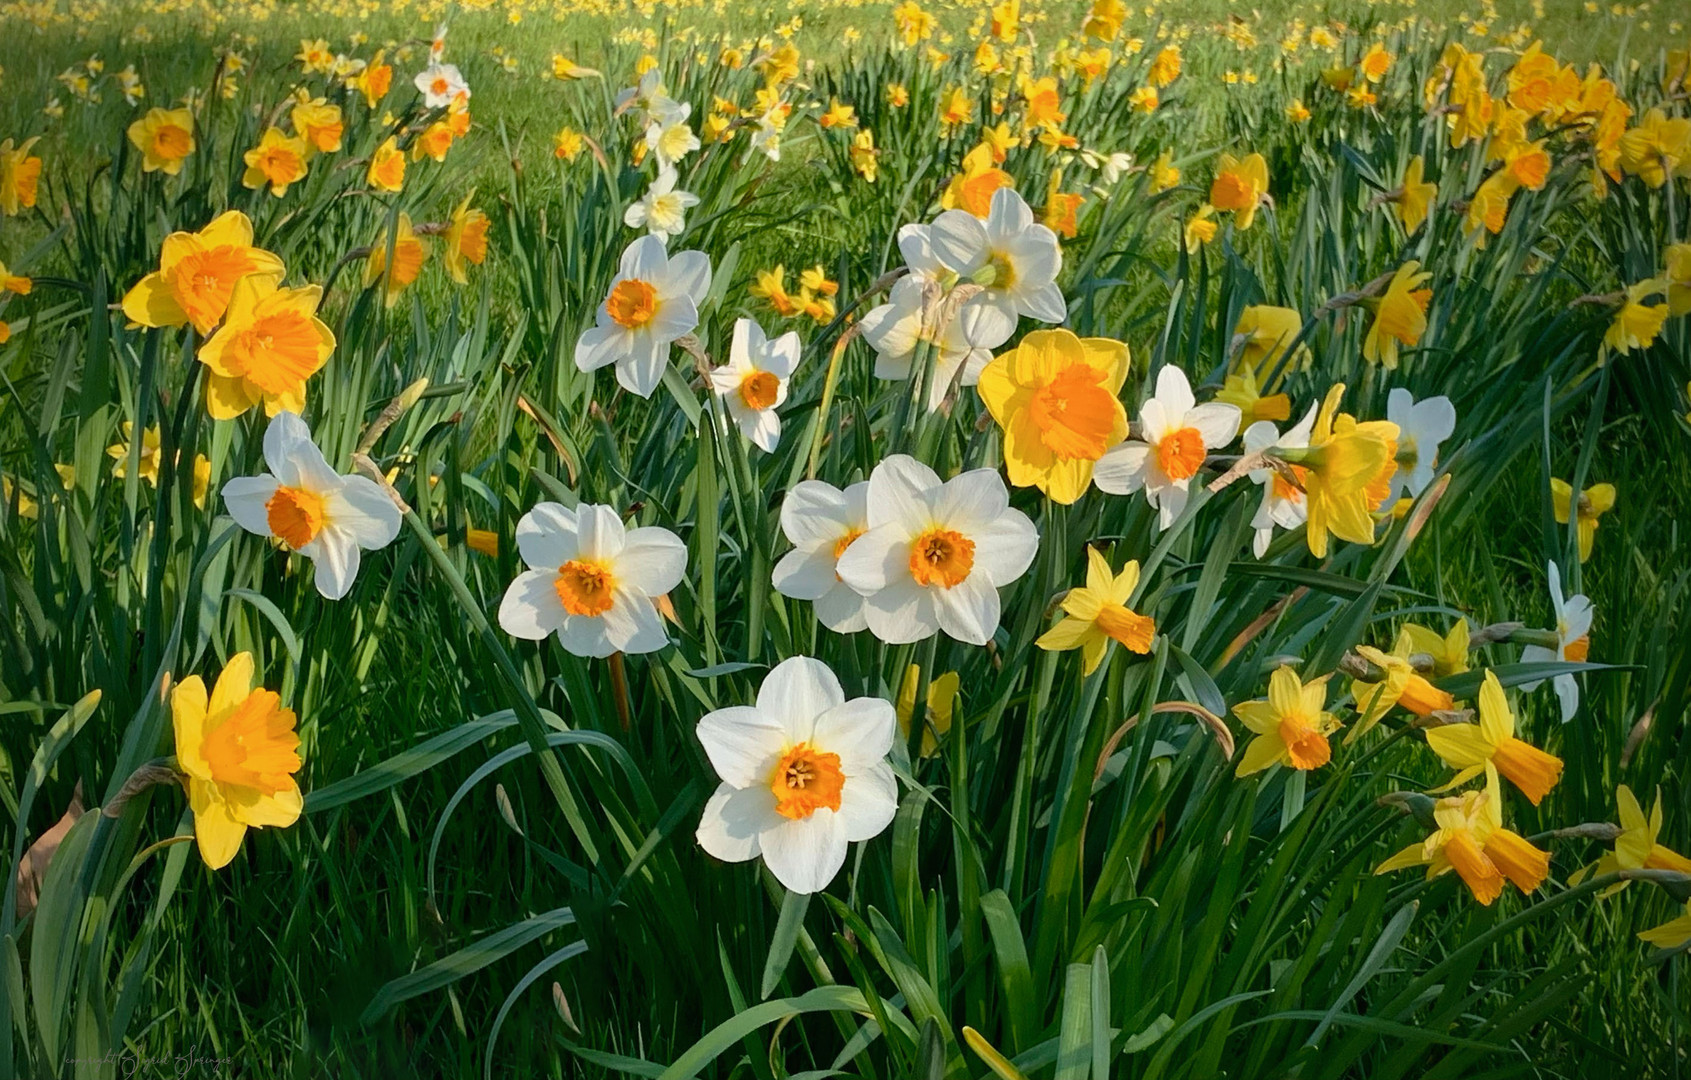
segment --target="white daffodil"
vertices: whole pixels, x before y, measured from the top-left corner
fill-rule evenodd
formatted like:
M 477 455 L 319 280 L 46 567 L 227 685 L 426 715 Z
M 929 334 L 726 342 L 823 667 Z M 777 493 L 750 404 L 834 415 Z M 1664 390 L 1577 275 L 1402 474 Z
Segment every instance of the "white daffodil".
M 309 428 L 297 414 L 283 410 L 271 418 L 263 439 L 263 456 L 270 471 L 257 476 L 232 478 L 221 491 L 230 516 L 245 530 L 271 538 L 314 562 L 316 588 L 327 600 L 344 598 L 355 580 L 361 561 L 361 550 L 379 550 L 397 537 L 402 513 L 378 484 L 362 476 L 337 474 L 314 443 Z
M 1008 506 L 1008 490 L 996 470 L 971 470 L 942 483 L 931 468 L 906 455 L 893 455 L 877 465 L 870 477 L 867 498 L 867 531 L 846 548 L 836 566 L 841 579 L 865 597 L 866 622 L 877 638 L 895 645 L 923 640 L 941 630 L 960 641 L 983 646 L 991 639 L 1001 620 L 999 590 L 1025 573 L 1038 547 L 1038 532 L 1026 515 Z
M 847 701 L 837 677 L 823 662 L 803 656 L 780 662 L 763 680 L 755 706 L 736 706 L 708 713 L 697 725 L 697 734 L 721 783 L 705 807 L 696 835 L 703 850 L 723 861 L 744 862 L 761 856 L 778 881 L 793 893 L 811 894 L 825 889 L 843 865 L 851 842 L 873 839 L 890 824 L 897 810 L 897 784 L 886 758 L 897 727 L 892 703 L 868 696 Z
M 863 596 L 842 580 L 837 570 L 838 560 L 868 528 L 867 504 L 869 484 L 866 480 L 851 485 L 842 491 L 822 481 L 804 480 L 792 487 L 784 498 L 781 510 L 782 531 L 795 548 L 775 565 L 772 584 L 778 593 L 793 599 L 812 601 L 818 621 L 839 634 L 859 631 L 867 627 Z
M 710 376 L 711 386 L 744 436 L 766 453 L 773 453 L 779 443 L 781 424 L 777 409 L 787 398 L 789 379 L 801 360 L 801 349 L 798 333 L 789 331 L 771 342 L 757 321 L 741 317 L 735 322 L 728 362 L 712 370 Z
M 989 311 L 966 304 L 943 328 L 932 325 L 944 303 L 938 301 L 938 285 L 914 272 L 894 283 L 887 302 L 868 311 L 860 322 L 862 337 L 876 351 L 875 378 L 903 382 L 911 379 L 919 347 L 929 343 L 925 390 L 926 408 L 931 412 L 939 407 L 961 372 L 960 386 L 973 387 L 992 358 L 992 339 L 1000 322 Z M 928 303 L 928 292 L 934 293 L 935 303 Z M 992 333 L 983 333 L 983 325 Z
M 1454 406 L 1448 397 L 1438 396 L 1416 402 L 1407 389 L 1395 388 L 1390 391 L 1387 401 L 1387 420 L 1398 425 L 1397 463 L 1388 504 L 1402 492 L 1418 497 L 1434 480 L 1440 444 L 1454 433 L 1456 418 Z
M 1257 558 L 1262 558 L 1270 545 L 1275 527 L 1290 530 L 1302 527 L 1307 519 L 1307 500 L 1303 490 L 1289 481 L 1284 474 L 1272 467 L 1251 470 L 1248 477 L 1263 488 L 1262 499 L 1250 525 L 1254 528 L 1253 551 Z M 1282 435 L 1271 421 L 1263 420 L 1253 423 L 1243 434 L 1243 449 L 1246 454 L 1283 449 L 1307 449 L 1317 410 L 1313 405 L 1300 422 Z M 1287 465 L 1300 482 L 1305 472 L 1301 466 Z
M 646 227 L 650 235 L 663 239 L 680 234 L 685 228 L 685 211 L 701 201 L 697 195 L 676 189 L 678 174 L 673 168 L 665 168 L 654 180 L 641 199 L 627 207 L 624 219 L 626 226 L 633 228 Z
M 439 63 L 444 54 L 446 39 L 449 28 L 448 24 L 442 23 L 437 25 L 430 43 L 429 54 L 431 63 Z
M 505 593 L 497 616 L 502 629 L 516 637 L 538 641 L 555 632 L 564 649 L 577 656 L 604 657 L 616 652 L 635 654 L 660 651 L 669 641 L 654 599 L 678 587 L 686 568 L 686 547 L 675 534 L 661 527 L 626 528 L 612 507 L 584 503 L 572 510 L 558 503 L 542 502 L 519 520 L 515 537 L 522 559 L 531 568 L 517 576 Z
M 636 110 L 636 117 L 642 129 L 679 109 L 679 104 L 668 97 L 661 69 L 653 68 L 643 74 L 636 86 L 619 91 L 614 103 L 615 112 L 619 115 L 631 110 Z
M 656 115 L 646 128 L 645 139 L 646 146 L 656 160 L 661 171 L 670 170 L 687 154 L 700 148 L 701 143 L 688 122 L 691 111 L 691 103 L 676 103 L 674 109 L 666 114 Z
M 1159 510 L 1160 528 L 1167 529 L 1187 504 L 1189 485 L 1210 452 L 1226 447 L 1236 435 L 1242 414 L 1236 406 L 1218 402 L 1197 405 L 1184 371 L 1171 364 L 1159 372 L 1155 395 L 1142 403 L 1135 437 L 1109 450 L 1095 463 L 1094 482 L 1103 492 L 1126 495 L 1143 488 L 1151 505 Z
M 942 212 L 929 227 L 933 252 L 944 266 L 963 280 L 981 284 L 985 291 L 967 302 L 994 314 L 998 326 L 989 332 L 1002 332 L 1000 343 L 1014 332 L 1020 315 L 1051 323 L 1062 323 L 1067 317 L 1066 303 L 1054 280 L 1062 267 L 1062 252 L 1055 232 L 1036 221 L 1031 208 L 1013 188 L 1004 187 L 994 192 L 985 222 L 963 209 Z
M 1556 620 L 1555 632 L 1559 641 L 1555 649 L 1536 645 L 1524 645 L 1521 657 L 1523 664 L 1561 661 L 1582 663 L 1587 660 L 1590 643 L 1589 636 L 1594 616 L 1594 606 L 1587 597 L 1579 593 L 1564 599 L 1559 567 L 1552 561 L 1548 566 L 1549 591 Z M 1561 718 L 1564 723 L 1570 721 L 1577 711 L 1579 703 L 1579 685 L 1572 672 L 1553 676 L 1551 681 L 1561 707 Z M 1532 692 L 1542 685 L 1543 680 L 1520 684 L 1523 691 Z
M 576 345 L 575 362 L 586 373 L 614 363 L 618 382 L 631 392 L 649 398 L 662 378 L 673 342 L 698 326 L 698 305 L 709 291 L 711 272 L 708 256 L 695 250 L 668 255 L 662 238 L 650 234 L 633 241 L 622 255 L 620 269 L 606 300 L 598 309 L 595 326 L 583 332 Z
M 415 76 L 414 85 L 424 96 L 426 106 L 431 109 L 446 107 L 452 100 L 460 95 L 467 99 L 472 94 L 456 65 L 435 62 Z

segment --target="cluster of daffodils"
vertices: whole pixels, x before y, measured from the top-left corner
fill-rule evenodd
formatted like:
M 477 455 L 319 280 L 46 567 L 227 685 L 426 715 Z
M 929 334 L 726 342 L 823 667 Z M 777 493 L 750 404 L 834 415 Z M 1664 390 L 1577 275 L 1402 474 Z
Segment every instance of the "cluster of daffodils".
M 667 95 L 660 69 L 655 68 L 645 73 L 637 86 L 623 91 L 617 98 L 617 108 L 632 115 L 641 132 L 641 140 L 634 145 L 636 163 L 649 158 L 658 170 L 642 198 L 628 206 L 623 220 L 629 228 L 643 229 L 663 242 L 684 232 L 686 211 L 700 202 L 697 196 L 678 188 L 680 162 L 703 145 L 690 124 L 692 104 L 676 101 Z

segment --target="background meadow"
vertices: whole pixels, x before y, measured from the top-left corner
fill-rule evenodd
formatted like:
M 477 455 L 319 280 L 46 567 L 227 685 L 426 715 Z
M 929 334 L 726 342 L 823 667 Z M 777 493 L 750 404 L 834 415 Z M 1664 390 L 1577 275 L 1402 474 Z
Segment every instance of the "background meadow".
M 1691 561 L 1679 532 L 1691 503 L 1691 329 L 1681 313 L 1626 350 L 1606 341 L 1636 284 L 1663 277 L 1642 303 L 1678 309 L 1671 245 L 1689 240 L 1691 131 L 1662 148 L 1663 183 L 1624 167 L 1594 188 L 1592 123 L 1533 118 L 1549 167 L 1491 226 L 1469 220 L 1505 132 L 1453 146 L 1441 58 L 1454 40 L 1478 56 L 1495 95 L 1533 42 L 1583 76 L 1596 63 L 1634 113 L 1686 118 L 1691 15 L 1668 4 L 1022 4 L 1004 38 L 989 4 L 259 3 L 5 1 L 0 11 L 0 139 L 40 138 L 38 195 L 0 220 L 0 262 L 34 287 L 1 300 L 0 787 L 16 864 L 0 915 L 0 1075 L 125 1076 L 121 1058 L 187 1060 L 200 1074 L 919 1078 L 1680 1076 L 1691 1009 L 1682 952 L 1636 936 L 1684 913 L 1690 878 L 1660 868 L 1607 897 L 1613 878 L 1569 880 L 1611 846 L 1618 784 L 1664 806 L 1659 842 L 1685 851 Z M 1127 416 L 1174 364 L 1207 401 L 1239 370 L 1246 308 L 1290 308 L 1302 323 L 1273 374 L 1295 421 L 1337 382 L 1358 419 L 1384 419 L 1392 388 L 1454 404 L 1435 484 L 1380 522 L 1376 544 L 1336 543 L 1318 560 L 1296 529 L 1251 552 L 1258 485 L 1234 482 L 1165 533 L 1143 499 L 1092 493 L 1068 507 L 1016 488 L 1042 539 L 989 647 L 833 633 L 772 585 L 784 494 L 807 476 L 846 486 L 892 453 L 914 453 L 942 474 L 1003 464 L 1003 439 L 972 388 L 929 413 L 907 383 L 881 380 L 858 326 L 903 264 L 898 228 L 934 219 L 988 126 L 1010 138 L 1000 169 L 1040 217 L 1078 195 L 1059 279 L 1073 331 L 1128 344 Z M 119 306 L 174 231 L 191 231 L 239 209 L 295 285 L 317 284 L 336 349 L 310 384 L 305 417 L 332 466 L 365 452 L 413 512 L 340 601 L 323 599 L 306 562 L 233 525 L 218 491 L 261 468 L 265 416 L 209 417 L 197 334 L 131 325 Z M 1484 668 L 1503 681 L 1523 737 L 1566 762 L 1559 783 L 1536 805 L 1509 791 L 1509 826 L 1552 853 L 1543 886 L 1481 906 L 1456 877 L 1373 872 L 1429 829 L 1424 794 L 1451 776 L 1401 709 L 1316 770 L 1234 775 L 1250 734 L 1234 713 L 1284 664 L 1333 677 L 1327 704 L 1355 730 L 1356 647 L 1391 648 L 1406 621 L 1446 632 L 1457 619 L 1499 631 L 1436 683 L 1472 707 Z M 693 838 L 717 778 L 694 729 L 708 711 L 752 702 L 769 667 L 796 654 L 823 658 L 852 695 L 912 703 L 954 671 L 959 691 L 897 740 L 898 814 L 819 895 L 790 894 L 762 864 L 716 861 Z M 635 229 L 624 218 L 656 174 L 624 90 L 654 69 L 704 143 L 680 162 L 680 187 L 700 197 L 668 249 L 705 252 L 714 270 L 691 347 L 718 365 L 741 316 L 802 342 L 773 454 L 747 443 L 682 347 L 649 399 L 574 361 Z M 495 613 L 518 572 L 517 521 L 541 500 L 600 503 L 681 537 L 688 555 L 661 652 L 592 660 L 505 634 Z M 166 686 L 216 674 L 241 651 L 298 717 L 304 812 L 293 826 L 252 831 L 229 866 L 203 865 L 187 796 L 170 781 L 125 792 L 136 770 L 175 755 Z M 1087 568 L 1086 545 L 1145 567 L 1137 603 L 1159 633 L 1148 656 L 1114 648 L 1097 672 L 1033 644 Z M 342 106 L 345 133 L 284 196 L 244 185 L 245 158 L 299 90 Z M 410 155 L 400 191 L 373 190 L 367 165 L 390 134 L 404 149 L 451 116 L 412 87 L 438 28 L 474 95 L 442 161 Z M 1410 259 L 1429 274 L 1425 330 L 1391 371 L 1363 356 L 1385 280 Z M 1270 196 L 1248 229 L 1227 213 L 1207 243 L 1184 239 L 1224 162 L 1261 153 Z M 1587 663 L 1530 665 L 1521 646 L 1554 625 L 1548 565 L 1594 608 Z M 188 99 L 197 143 L 177 175 L 145 170 L 128 125 Z M 1556 512 L 1551 480 L 1616 488 L 1588 558 Z M 427 261 L 406 287 L 367 269 L 403 216 L 426 237 Z M 465 200 L 488 215 L 486 260 L 447 272 L 448 227 Z M 1393 201 L 1413 157 L 1437 189 L 1426 224 L 1406 230 Z M 369 105 L 333 57 L 374 62 L 379 49 L 393 86 Z M 1031 79 L 1051 77 L 1062 120 L 1033 124 Z M 1569 722 L 1548 683 L 1572 673 L 1580 704 Z M 1376 83 L 1355 70 L 1376 43 L 1392 60 Z M 1159 87 L 1154 62 L 1173 45 L 1182 67 Z M 307 71 L 299 56 L 321 39 L 331 69 Z

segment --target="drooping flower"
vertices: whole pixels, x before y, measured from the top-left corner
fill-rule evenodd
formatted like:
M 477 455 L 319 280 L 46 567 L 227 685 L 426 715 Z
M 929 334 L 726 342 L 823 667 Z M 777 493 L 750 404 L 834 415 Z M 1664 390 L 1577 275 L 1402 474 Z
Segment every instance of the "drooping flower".
M 1065 329 L 1030 332 L 1017 347 L 995 358 L 981 373 L 977 391 L 1004 433 L 1004 456 L 1012 486 L 1036 486 L 1055 502 L 1067 505 L 1077 500 L 1091 484 L 1094 466 L 1107 450 L 1127 437 L 1128 427 L 1125 412 L 1117 396 L 1130 368 L 1130 352 L 1124 343 L 1102 338 L 1082 339 Z
M 1423 180 L 1424 161 L 1422 155 L 1415 155 L 1408 164 L 1401 184 L 1391 199 L 1393 209 L 1403 225 L 1406 234 L 1414 234 L 1427 217 L 1429 208 L 1437 197 L 1438 185 Z
M 1227 446 L 1238 433 L 1241 416 L 1238 407 L 1216 401 L 1197 405 L 1184 371 L 1171 363 L 1158 372 L 1155 394 L 1141 405 L 1136 437 L 1116 446 L 1105 453 L 1094 466 L 1093 481 L 1103 492 L 1125 495 L 1143 489 L 1150 504 L 1159 511 L 1159 528 L 1167 529 L 1186 507 L 1190 484 L 1211 452 Z
M 297 414 L 305 406 L 307 381 L 324 365 L 336 345 L 333 333 L 315 314 L 321 298 L 322 287 L 279 288 L 274 277 L 250 274 L 236 282 L 222 326 L 199 348 L 198 359 L 210 369 L 205 393 L 208 412 L 215 419 L 233 419 L 262 401 L 267 415 L 275 416 L 283 409 Z
M 1429 272 L 1421 272 L 1419 261 L 1410 260 L 1397 269 L 1375 308 L 1374 319 L 1364 343 L 1363 354 L 1365 359 L 1394 371 L 1398 366 L 1400 346 L 1415 347 L 1427 327 L 1427 311 L 1432 295 L 1431 290 L 1421 286 L 1432 277 Z
M 712 370 L 710 374 L 711 385 L 744 437 L 767 453 L 773 453 L 779 443 L 782 425 L 776 409 L 786 400 L 789 381 L 801 358 L 801 346 L 798 333 L 790 331 L 770 342 L 759 324 L 752 319 L 740 318 L 735 324 L 727 363 Z
M 1615 352 L 1624 355 L 1636 349 L 1644 349 L 1651 346 L 1660 332 L 1669 314 L 1669 306 L 1665 299 L 1656 303 L 1645 303 L 1648 298 L 1663 295 L 1668 290 L 1663 278 L 1652 278 L 1626 287 L 1621 304 L 1604 336 L 1604 344 Z
M 836 633 L 851 633 L 867 628 L 863 596 L 841 579 L 836 567 L 841 556 L 868 528 L 868 481 L 859 481 L 842 491 L 822 481 L 805 479 L 792 487 L 783 498 L 781 516 L 782 532 L 795 547 L 775 565 L 772 584 L 778 593 L 789 598 L 811 601 L 818 621 Z
M 1552 561 L 1548 565 L 1548 580 L 1553 612 L 1555 616 L 1557 644 L 1554 649 L 1538 645 L 1525 645 L 1521 657 L 1521 663 L 1564 662 L 1584 663 L 1588 658 L 1590 645 L 1589 635 L 1594 615 L 1593 603 L 1581 593 L 1564 598 L 1559 567 Z M 1579 686 L 1572 672 L 1557 675 L 1551 680 L 1561 707 L 1561 718 L 1564 723 L 1570 721 L 1578 710 Z M 1543 679 L 1521 684 L 1522 690 L 1530 693 L 1542 685 Z
M 177 766 L 185 773 L 198 850 L 208 867 L 216 871 L 229 863 L 238 851 L 248 828 L 292 826 L 303 810 L 303 799 L 294 775 L 302 768 L 294 711 L 281 705 L 278 693 L 253 685 L 254 663 L 250 652 L 241 652 L 230 658 L 209 695 L 199 675 L 188 676 L 171 690 L 171 708 Z
M 1251 370 L 1263 381 L 1275 376 L 1292 343 L 1298 339 L 1304 327 L 1304 317 L 1295 309 L 1266 305 L 1256 305 L 1243 308 L 1234 331 L 1235 341 L 1242 344 L 1234 371 Z M 1308 366 L 1312 358 L 1308 345 L 1303 343 L 1292 357 L 1287 369 L 1294 370 Z
M 650 235 L 665 239 L 679 235 L 685 228 L 685 211 L 701 201 L 697 195 L 676 189 L 679 174 L 672 168 L 660 172 L 640 200 L 630 205 L 624 214 L 624 223 L 631 228 L 647 228 Z
M 1691 171 L 1691 118 L 1679 117 L 1670 118 L 1661 107 L 1653 107 L 1646 112 L 1637 125 L 1626 131 L 1619 143 L 1620 163 L 1627 172 L 1640 177 L 1650 188 L 1658 188 L 1664 185 L 1669 177 L 1685 175 Z
M 660 236 L 648 235 L 632 242 L 622 255 L 619 273 L 612 283 L 607 299 L 598 309 L 595 326 L 583 331 L 575 350 L 577 368 L 587 373 L 614 363 L 619 384 L 641 397 L 651 397 L 668 363 L 671 343 L 694 329 L 698 323 L 698 308 L 709 291 L 711 272 L 708 256 L 701 252 L 685 251 L 669 255 Z
M 40 136 L 31 136 L 15 146 L 11 137 L 0 141 L 0 212 L 7 216 L 15 216 L 20 210 L 35 207 L 39 178 L 42 168 L 42 159 L 30 152 Z
M 467 284 L 466 263 L 479 266 L 485 261 L 488 248 L 487 234 L 491 221 L 484 212 L 469 206 L 476 193 L 472 190 L 454 210 L 446 235 L 443 257 L 449 276 L 458 284 Z
M 1422 842 L 1413 844 L 1377 866 L 1376 875 L 1413 867 L 1426 866 L 1428 881 L 1454 870 L 1481 904 L 1489 907 L 1502 893 L 1505 879 L 1525 893 L 1535 891 L 1548 875 L 1549 855 L 1516 833 L 1503 827 L 1501 799 L 1494 789 L 1484 789 L 1438 800 L 1433 813 L 1438 828 Z
M 1255 213 L 1267 192 L 1269 181 L 1265 160 L 1260 153 L 1251 153 L 1241 160 L 1234 158 L 1231 154 L 1223 153 L 1218 160 L 1217 172 L 1210 189 L 1208 203 L 1217 210 L 1234 212 L 1236 226 L 1241 230 L 1249 229 L 1253 222 Z
M 246 168 L 242 178 L 243 185 L 250 189 L 256 189 L 268 184 L 273 196 L 282 197 L 292 184 L 304 178 L 307 172 L 308 149 L 304 139 L 287 135 L 279 128 L 273 126 L 266 129 L 258 146 L 244 154 Z
M 1255 371 L 1248 368 L 1241 372 L 1226 376 L 1223 387 L 1215 396 L 1216 401 L 1233 405 L 1241 410 L 1242 421 L 1280 421 L 1289 419 L 1291 407 L 1289 395 L 1282 393 L 1264 394 Z
M 174 110 L 151 108 L 143 117 L 131 123 L 127 130 L 128 140 L 143 154 L 142 172 L 161 171 L 170 176 L 179 175 L 184 159 L 195 150 L 192 112 L 186 107 Z
M 1400 707 L 1418 717 L 1426 717 L 1435 711 L 1452 711 L 1456 705 L 1452 695 L 1436 687 L 1411 664 L 1409 642 L 1401 636 L 1390 654 L 1371 646 L 1359 645 L 1354 651 L 1382 674 L 1380 678 L 1354 678 L 1349 686 L 1358 714 L 1358 721 L 1346 739 L 1347 744 L 1367 733 L 1394 707 Z
M 403 190 L 406 164 L 404 153 L 398 149 L 396 137 L 390 136 L 377 147 L 372 156 L 366 174 L 366 181 L 371 188 L 380 191 L 394 193 Z
M 1416 402 L 1409 391 L 1400 387 L 1389 391 L 1387 403 L 1387 420 L 1398 427 L 1396 458 L 1397 468 L 1392 480 L 1393 497 L 1400 490 L 1411 496 L 1419 496 L 1434 480 L 1440 445 L 1454 433 L 1456 418 L 1455 409 L 1449 398 L 1441 395 Z
M 583 503 L 573 510 L 553 502 L 541 502 L 519 520 L 515 538 L 527 570 L 519 574 L 505 592 L 498 614 L 500 626 L 515 637 L 539 641 L 555 633 L 562 647 L 576 656 L 605 657 L 617 652 L 636 654 L 656 652 L 669 643 L 655 600 L 679 586 L 686 569 L 686 547 L 676 535 L 660 526 L 626 529 L 620 516 L 609 506 Z
M 178 327 L 191 323 L 199 334 L 206 335 L 223 318 L 237 281 L 250 275 L 268 277 L 277 285 L 285 274 L 281 258 L 253 246 L 253 227 L 249 218 L 239 211 L 227 211 L 196 233 L 178 232 L 168 235 L 161 246 L 160 269 L 148 275 L 127 292 L 123 300 L 124 316 L 140 325 L 150 327 Z
M 1062 323 L 1067 317 L 1067 306 L 1055 281 L 1063 262 L 1057 235 L 1037 221 L 1024 198 L 1010 187 L 994 191 L 988 215 L 984 221 L 963 210 L 943 211 L 930 226 L 929 236 L 935 258 L 959 278 L 983 286 L 984 291 L 965 304 L 991 313 L 1002 335 L 996 345 L 1009 338 L 1022 315 L 1050 323 Z
M 1613 484 L 1605 483 L 1595 484 L 1581 492 L 1577 500 L 1573 496 L 1571 485 L 1566 481 L 1553 477 L 1550 482 L 1555 520 L 1560 524 L 1567 525 L 1571 516 L 1577 516 L 1577 540 L 1580 562 L 1584 563 L 1590 559 L 1601 516 L 1611 510 L 1615 504 L 1617 495 Z
M 763 680 L 755 706 L 736 706 L 710 712 L 699 721 L 697 735 L 721 782 L 706 805 L 695 837 L 706 852 L 727 862 L 744 862 L 761 856 L 769 870 L 790 891 L 807 895 L 825 889 L 843 866 L 850 843 L 871 840 L 890 824 L 897 810 L 897 784 L 886 758 L 896 731 L 894 706 L 883 699 L 863 697 L 847 700 L 835 674 L 819 660 L 794 656 L 777 665 Z
M 1629 786 L 1618 785 L 1616 796 L 1621 834 L 1615 839 L 1613 849 L 1600 857 L 1596 862 L 1578 870 L 1569 877 L 1569 886 L 1576 885 L 1589 876 L 1602 876 L 1621 870 L 1656 869 L 1691 874 L 1691 860 L 1658 842 L 1663 822 L 1663 804 L 1660 789 L 1647 819 L 1641 805 Z M 1630 882 L 1623 879 L 1598 894 L 1600 898 L 1612 895 L 1626 888 Z
M 1507 703 L 1502 686 L 1494 672 L 1487 670 L 1479 694 L 1479 722 L 1444 725 L 1425 729 L 1428 744 L 1446 764 L 1459 771 L 1441 790 L 1453 788 L 1481 774 L 1499 774 L 1518 788 L 1536 807 L 1561 778 L 1563 761 L 1517 737 L 1515 718 Z
M 427 247 L 423 238 L 416 235 L 408 214 L 402 212 L 398 215 L 391 238 L 385 229 L 371 246 L 366 260 L 363 281 L 365 289 L 381 283 L 385 307 L 392 307 L 404 290 L 417 280 L 427 256 Z M 392 250 L 392 265 L 389 269 L 388 257 L 390 245 Z
M 1119 575 L 1112 572 L 1108 562 L 1098 549 L 1087 546 L 1088 564 L 1085 585 L 1068 590 L 1060 604 L 1066 616 L 1035 641 L 1040 648 L 1052 651 L 1082 650 L 1084 675 L 1091 675 L 1103 661 L 1112 640 L 1134 653 L 1144 655 L 1150 652 L 1156 630 L 1154 620 L 1127 607 L 1139 580 L 1140 568 L 1138 561 L 1128 560 Z
M 880 462 L 870 476 L 867 498 L 868 530 L 845 549 L 836 566 L 841 579 L 865 597 L 865 613 L 870 630 L 881 640 L 895 645 L 923 640 L 940 631 L 968 644 L 985 645 L 999 626 L 1001 589 L 1026 572 L 1038 547 L 1038 532 L 1026 515 L 1008 506 L 1008 489 L 995 471 L 983 469 L 966 472 L 944 482 L 927 466 L 906 455 L 894 455 Z
M 1281 665 L 1270 675 L 1267 699 L 1244 702 L 1234 706 L 1233 712 L 1255 736 L 1246 747 L 1236 768 L 1236 777 L 1248 776 L 1276 764 L 1305 771 L 1312 770 L 1327 764 L 1331 757 L 1330 735 L 1341 726 L 1336 717 L 1324 709 L 1327 691 L 1327 678 L 1321 678 L 1305 683 L 1290 666 Z

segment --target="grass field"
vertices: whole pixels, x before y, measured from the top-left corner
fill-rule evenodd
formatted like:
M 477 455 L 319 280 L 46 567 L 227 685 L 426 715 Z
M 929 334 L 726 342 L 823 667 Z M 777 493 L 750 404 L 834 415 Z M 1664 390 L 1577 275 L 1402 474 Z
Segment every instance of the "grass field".
M 0 919 L 0 1076 L 539 1076 L 1061 1080 L 1681 1076 L 1691 1028 L 1691 805 L 1691 556 L 1680 533 L 1691 507 L 1691 13 L 1667 4 L 820 3 L 816 5 L 0 0 L 0 799 L 15 839 Z

